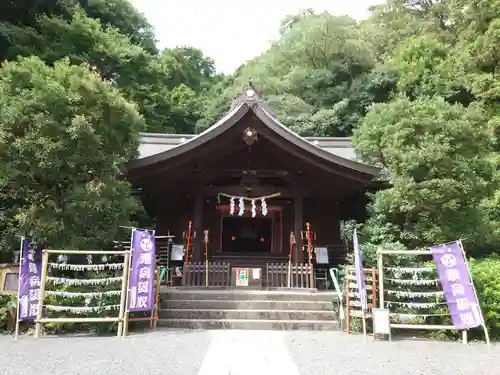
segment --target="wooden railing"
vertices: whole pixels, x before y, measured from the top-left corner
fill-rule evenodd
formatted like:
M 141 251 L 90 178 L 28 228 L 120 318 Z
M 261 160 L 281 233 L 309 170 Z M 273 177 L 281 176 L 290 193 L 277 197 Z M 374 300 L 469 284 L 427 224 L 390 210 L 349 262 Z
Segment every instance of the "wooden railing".
M 314 288 L 313 273 L 313 267 L 306 263 L 294 263 L 290 265 L 287 263 L 268 263 L 266 266 L 266 288 L 273 288 L 287 287 L 294 288 Z
M 356 280 L 356 271 L 354 267 L 350 266 L 346 266 L 345 270 L 346 274 L 345 278 L 346 308 L 346 330 L 348 334 L 350 331 L 350 323 L 351 317 L 355 317 L 359 318 L 364 316 L 361 310 L 362 304 L 357 287 Z M 376 268 L 365 268 L 363 269 L 365 280 L 367 299 L 367 304 L 369 309 L 377 307 L 377 287 Z M 366 313 L 367 317 L 371 316 L 371 313 Z
M 183 286 L 208 287 L 229 287 L 231 279 L 231 268 L 229 263 L 223 262 L 208 262 L 208 265 L 204 262 L 189 262 L 184 265 L 183 280 Z M 207 275 L 207 270 L 208 272 L 208 278 Z

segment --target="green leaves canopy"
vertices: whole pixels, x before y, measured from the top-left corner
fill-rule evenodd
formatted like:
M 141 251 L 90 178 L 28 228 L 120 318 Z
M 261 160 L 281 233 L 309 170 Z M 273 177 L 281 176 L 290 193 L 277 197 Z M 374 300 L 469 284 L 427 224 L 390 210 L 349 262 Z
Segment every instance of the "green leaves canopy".
M 134 204 L 130 197 L 130 187 L 128 183 L 117 179 L 120 165 L 137 156 L 139 133 L 144 127 L 144 121 L 137 111 L 136 106 L 128 102 L 110 82 L 103 81 L 97 73 L 84 66 L 70 65 L 68 60 L 58 61 L 52 68 L 35 57 L 3 64 L 0 71 L 0 198 L 4 206 L 8 208 L 6 215 L 17 222 L 19 228 L 47 245 L 90 247 L 109 242 L 118 225 L 127 221 Z
M 401 97 L 387 104 L 377 104 L 373 106 L 354 135 L 353 140 L 360 155 L 364 160 L 382 167 L 391 185 L 388 189 L 375 193 L 371 207 L 372 213 L 377 221 L 388 222 L 395 224 L 387 234 L 393 238 L 418 246 L 436 242 L 451 240 L 459 233 L 469 240 L 477 240 L 480 216 L 478 205 L 489 192 L 494 169 L 491 157 L 494 142 L 484 111 L 476 106 L 464 107 L 458 104 L 452 105 L 447 103 L 440 97 L 411 100 Z

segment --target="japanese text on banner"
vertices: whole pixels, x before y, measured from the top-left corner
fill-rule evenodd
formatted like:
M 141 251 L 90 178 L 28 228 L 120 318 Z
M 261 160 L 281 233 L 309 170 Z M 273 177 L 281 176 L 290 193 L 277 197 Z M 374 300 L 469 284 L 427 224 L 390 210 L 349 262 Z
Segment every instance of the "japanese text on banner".
M 41 273 L 41 248 L 34 246 L 29 239 L 22 239 L 22 253 L 20 258 L 21 266 L 19 296 L 19 321 L 30 320 L 34 320 L 37 315 L 40 295 Z
M 357 235 L 357 231 L 355 228 L 353 236 L 353 242 L 355 262 L 356 280 L 359 296 L 363 310 L 367 310 L 367 295 L 366 288 L 364 271 L 363 266 L 363 261 Z
M 477 297 L 468 268 L 464 254 L 459 241 L 443 245 L 438 245 L 430 248 L 437 268 L 438 275 L 451 316 L 453 325 L 457 329 L 467 329 L 476 327 L 483 324 L 483 319 L 480 311 Z
M 137 230 L 133 230 L 132 237 L 132 257 L 129 290 L 129 300 L 128 311 L 132 312 L 137 311 L 152 311 L 154 307 L 154 289 L 156 252 L 154 235 L 146 231 Z

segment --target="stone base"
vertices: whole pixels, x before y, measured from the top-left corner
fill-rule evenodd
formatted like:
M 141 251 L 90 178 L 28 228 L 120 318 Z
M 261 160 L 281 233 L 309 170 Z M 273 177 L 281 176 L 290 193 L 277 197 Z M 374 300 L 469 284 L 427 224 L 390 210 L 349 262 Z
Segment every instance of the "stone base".
M 160 319 L 158 325 L 161 327 L 178 328 L 193 329 L 224 329 L 247 330 L 288 330 L 335 331 L 340 329 L 338 321 L 318 321 L 304 320 L 300 321 L 292 320 L 266 320 L 260 319 L 254 320 L 244 319 Z
M 285 289 L 277 290 L 225 289 L 203 288 L 181 288 L 163 288 L 160 295 L 159 326 L 178 328 L 203 329 L 243 329 L 266 330 L 339 330 L 338 295 L 333 292 L 318 292 L 298 289 L 294 290 Z

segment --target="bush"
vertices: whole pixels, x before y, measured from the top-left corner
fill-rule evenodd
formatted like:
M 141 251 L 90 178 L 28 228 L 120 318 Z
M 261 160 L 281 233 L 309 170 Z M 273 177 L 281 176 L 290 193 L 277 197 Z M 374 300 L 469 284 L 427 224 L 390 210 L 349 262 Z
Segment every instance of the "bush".
M 497 255 L 493 255 L 487 258 L 479 260 L 471 260 L 470 263 L 473 279 L 484 316 L 485 321 L 490 333 L 491 338 L 500 338 L 500 257 Z
M 13 309 L 16 306 L 14 297 L 13 297 L 6 295 L 0 295 L 0 332 L 3 332 L 7 330 L 8 324 L 9 314 L 9 310 Z

